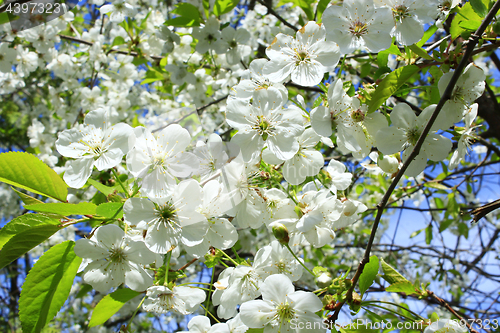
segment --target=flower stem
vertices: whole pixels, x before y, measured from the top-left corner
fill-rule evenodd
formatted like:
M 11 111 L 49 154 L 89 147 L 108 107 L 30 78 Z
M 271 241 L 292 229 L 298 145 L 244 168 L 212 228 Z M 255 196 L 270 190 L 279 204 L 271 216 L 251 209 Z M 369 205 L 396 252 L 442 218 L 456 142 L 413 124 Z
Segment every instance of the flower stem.
M 210 299 L 212 292 L 212 287 L 210 287 L 210 290 L 208 294 L 206 306 L 205 310 L 205 316 L 207 315 L 209 304 L 210 306 Z M 211 285 L 213 285 L 215 274 L 215 270 L 216 269 L 212 268 L 211 283 Z
M 205 306 L 202 305 L 204 304 L 200 304 L 200 306 L 204 309 L 206 314 L 208 314 L 218 323 L 220 323 L 220 321 L 212 314 L 208 310 Z
M 165 280 L 164 285 L 167 286 L 168 284 L 168 278 L 170 262 L 172 251 L 169 251 L 166 255 L 165 253 L 164 261 L 164 265 L 166 265 L 165 278 Z
M 236 261 L 223 251 L 221 249 L 222 254 L 236 266 L 240 265 L 236 262 Z
M 146 298 L 146 296 L 144 296 L 136 309 L 129 321 L 127 325 L 127 327 L 125 331 L 129 331 L 130 326 L 138 311 L 141 307 Z
M 290 252 L 299 263 L 313 276 L 315 277 L 315 274 L 306 267 L 304 263 L 300 260 L 299 259 L 292 250 L 288 244 L 284 244 L 285 246 Z
M 119 178 L 115 170 L 113 169 L 115 168 L 111 168 L 111 170 L 114 176 L 124 191 L 128 199 L 129 197 L 130 199 L 130 194 L 128 190 L 127 190 L 122 182 Z

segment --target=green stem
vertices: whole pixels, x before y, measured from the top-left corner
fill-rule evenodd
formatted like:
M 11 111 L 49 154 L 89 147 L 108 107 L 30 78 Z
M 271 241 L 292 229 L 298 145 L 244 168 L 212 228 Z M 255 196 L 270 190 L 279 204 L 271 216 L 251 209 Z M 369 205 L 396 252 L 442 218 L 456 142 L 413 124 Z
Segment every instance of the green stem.
M 414 312 L 410 310 L 399 304 L 394 303 L 385 301 L 373 300 L 369 301 L 363 301 L 361 305 L 365 304 L 376 303 L 380 303 L 387 304 L 391 305 L 396 306 L 412 314 L 418 318 L 419 318 L 422 320 L 426 320 L 426 319 Z
M 164 265 L 166 265 L 165 280 L 164 285 L 167 286 L 168 284 L 168 280 L 169 268 L 172 251 L 169 251 L 166 255 L 165 253 L 164 261 Z
M 370 304 L 370 306 L 379 308 L 392 313 L 396 315 L 404 318 L 413 322 L 416 321 L 414 318 L 411 318 L 403 314 L 398 312 L 381 306 L 374 304 Z M 364 308 L 363 306 L 362 308 Z
M 223 251 L 221 249 L 222 254 L 236 266 L 240 265 L 235 261 L 227 254 Z
M 285 244 L 285 246 L 290 252 L 299 263 L 313 276 L 315 277 L 315 274 L 306 267 L 304 263 L 300 260 L 299 259 L 291 249 L 288 244 Z
M 210 313 L 206 307 L 201 304 L 199 305 L 204 309 L 206 314 L 209 314 L 217 323 L 221 323 L 220 322 L 214 315 Z
M 198 284 L 207 285 L 211 286 L 212 285 L 211 283 L 195 282 L 188 282 L 186 283 L 185 283 L 177 285 L 177 286 L 181 286 L 195 284 L 195 285 Z
M 115 178 L 118 182 L 124 191 L 128 199 L 129 197 L 130 199 L 130 194 L 128 190 L 126 189 L 124 185 L 119 178 L 115 170 L 113 169 L 115 168 L 111 168 L 111 170 Z
M 206 304 L 206 308 L 207 310 L 210 304 L 210 299 L 212 292 L 212 287 L 211 287 L 207 298 Z M 215 276 L 215 270 L 216 269 L 212 268 L 211 283 L 213 287 L 214 278 Z M 208 309 L 205 313 L 205 317 L 207 315 Z
M 127 325 L 127 327 L 125 331 L 128 331 L 132 322 L 136 315 L 138 311 L 141 307 L 146 298 L 146 296 L 144 296 L 140 303 L 133 314 L 129 321 Z

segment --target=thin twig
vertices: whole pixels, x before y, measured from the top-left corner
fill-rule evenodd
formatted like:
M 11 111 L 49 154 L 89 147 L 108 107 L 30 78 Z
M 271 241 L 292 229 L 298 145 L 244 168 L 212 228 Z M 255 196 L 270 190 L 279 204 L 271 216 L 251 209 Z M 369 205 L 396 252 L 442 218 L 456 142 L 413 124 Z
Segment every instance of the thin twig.
M 464 322 L 470 331 L 470 332 L 474 333 L 478 333 L 468 322 L 467 320 L 466 320 L 455 311 L 446 301 L 439 297 L 435 295 L 432 291 L 428 290 L 427 291 L 428 295 L 433 298 L 441 305 L 444 307 L 455 316 L 459 319 L 461 323 Z
M 338 304 L 334 313 L 327 319 L 330 324 L 334 324 L 337 319 L 342 307 L 347 301 L 351 302 L 354 289 L 361 275 L 365 266 L 369 261 L 371 250 L 382 215 L 392 194 L 398 183 L 413 160 L 418 155 L 426 137 L 445 103 L 451 98 L 453 90 L 474 51 L 474 48 L 481 36 L 500 8 L 500 1 L 497 1 L 493 6 L 487 16 L 475 33 L 468 39 L 466 50 L 462 59 L 455 71 L 450 81 L 435 110 L 429 120 L 426 126 L 422 132 L 412 152 L 405 162 L 396 176 L 391 183 L 381 202 L 377 206 L 377 214 L 371 232 L 364 255 L 352 280 L 352 285 L 347 292 L 346 299 Z

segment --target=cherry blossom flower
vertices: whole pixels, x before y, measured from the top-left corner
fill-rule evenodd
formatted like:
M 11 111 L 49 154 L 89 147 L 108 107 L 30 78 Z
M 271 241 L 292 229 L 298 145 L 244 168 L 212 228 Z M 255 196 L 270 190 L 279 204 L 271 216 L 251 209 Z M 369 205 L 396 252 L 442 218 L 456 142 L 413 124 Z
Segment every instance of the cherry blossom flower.
M 188 331 L 182 331 L 179 333 L 230 333 L 229 327 L 227 323 L 219 323 L 212 325 L 209 318 L 205 316 L 196 316 L 191 319 L 188 324 Z
M 482 95 L 485 89 L 485 81 L 486 77 L 484 71 L 480 68 L 471 63 L 465 69 L 463 73 L 459 78 L 453 90 L 451 98 L 447 100 L 437 118 L 436 122 L 440 123 L 443 128 L 451 126 L 454 123 L 461 121 L 465 113 L 474 102 L 477 99 Z M 443 95 L 454 73 L 452 72 L 448 72 L 443 75 L 438 82 L 438 86 L 440 94 Z
M 74 249 L 75 254 L 82 258 L 93 260 L 86 267 L 82 276 L 84 281 L 89 284 L 96 290 L 100 292 L 104 292 L 123 283 L 135 291 L 143 291 L 153 284 L 153 278 L 142 266 L 152 263 L 156 260 L 156 256 L 148 250 L 143 242 L 137 241 L 133 241 L 126 236 L 123 230 L 115 225 L 106 225 L 99 228 L 90 239 L 79 239 L 76 243 Z
M 268 77 L 270 81 L 280 83 L 287 79 L 289 75 L 294 83 L 305 86 L 313 86 L 319 84 L 322 80 L 325 72 L 329 72 L 334 70 L 340 58 L 340 53 L 338 45 L 333 42 L 325 41 L 326 30 L 324 26 L 312 21 L 310 21 L 296 33 L 296 39 L 290 36 L 281 33 L 277 35 L 274 41 L 266 50 L 266 54 L 271 61 L 263 67 L 263 73 Z
M 162 196 L 169 187 L 175 185 L 176 181 L 174 177 L 188 177 L 197 170 L 199 162 L 195 155 L 184 151 L 190 143 L 191 139 L 189 132 L 178 124 L 171 124 L 157 134 L 155 138 L 148 129 L 140 127 L 135 130 L 137 134 L 137 141 L 134 149 L 127 154 L 127 166 L 130 172 L 137 178 L 142 178 L 142 185 L 141 192 L 150 197 Z
M 228 45 L 225 41 L 221 39 L 220 24 L 215 16 L 210 16 L 206 21 L 205 26 L 201 28 L 195 27 L 192 34 L 198 41 L 196 45 L 196 51 L 203 54 L 211 50 L 218 54 L 225 53 L 228 49 Z
M 379 130 L 376 135 L 376 140 L 378 148 L 383 154 L 388 155 L 404 150 L 403 157 L 403 161 L 406 160 L 411 153 L 430 117 L 436 106 L 432 105 L 423 110 L 421 114 L 417 117 L 412 110 L 407 104 L 397 104 L 392 111 L 390 116 L 393 126 Z M 447 157 L 452 147 L 451 141 L 446 137 L 436 134 L 435 131 L 440 125 L 436 121 L 431 129 L 431 131 L 426 137 L 419 154 L 404 173 L 410 177 L 414 177 L 424 170 L 427 163 L 427 159 L 434 161 L 441 161 Z
M 468 332 L 468 329 L 464 326 L 466 325 L 460 325 L 459 321 L 454 320 L 444 319 L 440 319 L 437 321 L 432 323 L 428 326 L 425 329 L 423 333 L 464 333 Z
M 113 0 L 111 4 L 103 5 L 100 9 L 101 13 L 106 14 L 111 12 L 110 17 L 110 21 L 116 23 L 120 23 L 124 21 L 126 16 L 134 16 L 137 11 L 134 7 L 125 0 Z
M 462 130 L 458 129 L 457 131 L 462 134 L 461 135 L 459 140 L 457 149 L 453 153 L 450 159 L 448 168 L 451 170 L 457 167 L 461 160 L 464 158 L 468 148 L 470 148 L 470 142 L 477 137 L 473 134 L 473 130 L 479 126 L 472 126 L 472 124 L 477 115 L 478 109 L 478 103 L 474 103 L 470 108 L 468 112 L 464 115 L 465 128 Z
M 84 124 L 62 132 L 55 144 L 58 152 L 62 155 L 67 157 L 77 159 L 69 162 L 69 168 L 65 173 L 63 178 L 68 185 L 75 188 L 81 188 L 90 176 L 94 166 L 100 171 L 114 167 L 121 163 L 122 157 L 127 154 L 134 144 L 136 139 L 132 127 L 124 123 L 119 123 L 115 125 L 111 125 L 109 121 L 110 114 L 108 108 L 102 108 L 89 112 L 84 119 Z
M 256 91 L 263 89 L 277 89 L 282 96 L 282 100 L 288 100 L 288 91 L 285 86 L 281 83 L 274 83 L 268 80 L 266 76 L 263 74 L 263 70 L 264 66 L 269 62 L 265 59 L 256 59 L 251 62 L 249 66 L 249 70 L 250 78 L 246 78 L 241 80 L 238 84 L 231 89 L 231 97 L 233 97 L 244 100 L 250 100 L 253 96 Z
M 168 252 L 180 242 L 187 246 L 193 246 L 201 243 L 207 231 L 208 226 L 206 218 L 201 214 L 196 211 L 196 207 L 201 203 L 201 191 L 198 182 L 193 179 L 183 181 L 161 196 L 155 197 L 150 200 L 143 198 L 131 198 L 126 201 L 123 208 L 125 221 L 136 228 L 147 231 L 144 240 L 147 247 L 153 252 L 163 254 Z
M 240 316 L 244 324 L 251 328 L 264 328 L 265 332 L 304 332 L 300 328 L 308 322 L 313 328 L 306 331 L 317 333 L 326 331 L 322 324 L 322 319 L 314 313 L 322 309 L 323 305 L 318 296 L 311 292 L 300 291 L 296 291 L 291 281 L 286 275 L 280 274 L 268 276 L 260 288 L 262 293 L 262 300 L 254 300 L 243 303 L 240 308 Z
M 172 290 L 165 286 L 152 286 L 147 289 L 146 298 L 142 306 L 145 311 L 150 312 L 154 312 L 159 314 L 163 314 L 172 311 L 185 315 L 193 313 L 206 298 L 206 295 L 204 291 L 194 287 L 174 286 Z
M 341 53 L 346 54 L 365 47 L 371 52 L 378 52 L 386 49 L 390 47 L 392 40 L 390 33 L 393 26 L 392 21 L 392 17 L 390 9 L 386 7 L 374 8 L 373 0 L 344 0 L 343 6 L 335 5 L 329 7 L 323 12 L 322 20 L 325 26 L 327 35 L 326 39 L 338 43 Z
M 253 104 L 249 104 L 239 100 L 230 100 L 227 105 L 226 116 L 227 123 L 239 131 L 232 138 L 231 142 L 236 143 L 240 148 L 245 161 L 251 160 L 253 156 L 259 155 L 266 141 L 269 150 L 277 157 L 283 160 L 287 160 L 293 157 L 297 153 L 299 145 L 295 137 L 304 131 L 302 114 L 301 110 L 297 108 L 290 108 L 285 111 L 282 107 L 285 101 L 282 98 L 281 94 L 274 90 L 260 90 L 255 92 Z

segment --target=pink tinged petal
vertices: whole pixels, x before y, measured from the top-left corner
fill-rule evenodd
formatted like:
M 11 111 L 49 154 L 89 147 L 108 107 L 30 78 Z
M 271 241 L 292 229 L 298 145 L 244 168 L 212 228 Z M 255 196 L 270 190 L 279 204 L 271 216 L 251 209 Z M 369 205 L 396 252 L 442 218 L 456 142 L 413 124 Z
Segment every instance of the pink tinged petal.
M 303 312 L 308 311 L 309 313 L 313 313 L 321 310 L 323 306 L 321 301 L 318 296 L 317 296 L 311 292 L 300 291 L 296 291 L 288 296 L 294 309 L 298 312 Z
M 382 152 L 383 154 L 388 155 L 401 151 L 403 147 L 407 140 L 404 130 L 394 127 L 387 127 L 389 128 L 379 130 L 375 136 L 376 141 L 378 150 Z
M 452 148 L 452 144 L 451 140 L 443 136 L 436 134 L 428 134 L 422 146 L 422 150 L 426 152 L 427 158 L 433 161 L 441 161 L 447 158 Z
M 289 278 L 285 275 L 281 274 L 275 274 L 266 278 L 260 289 L 261 289 L 262 296 L 263 300 L 275 303 L 282 303 L 286 302 L 286 297 L 291 294 L 294 293 L 295 289 L 292 283 Z
M 124 219 L 128 224 L 137 226 L 141 225 L 145 226 L 152 221 L 158 218 L 155 208 L 154 204 L 150 200 L 143 198 L 129 198 L 125 203 L 123 207 L 124 215 Z
M 93 169 L 94 161 L 93 157 L 80 158 L 80 159 L 69 162 L 69 166 L 68 170 L 64 174 L 63 179 L 70 187 L 75 188 L 80 188 L 84 186 L 91 174 Z
M 55 144 L 58 152 L 62 155 L 66 157 L 74 158 L 78 158 L 82 157 L 85 153 L 89 151 L 89 147 L 80 142 L 84 136 L 82 132 L 76 128 L 71 128 L 73 129 L 65 130 L 58 135 L 58 139 Z
M 93 260 L 97 260 L 107 258 L 109 254 L 106 248 L 100 246 L 95 242 L 88 239 L 82 239 L 77 240 L 74 247 L 74 251 L 76 255 L 82 258 L 88 258 Z
M 189 145 L 191 141 L 191 137 L 188 131 L 181 126 L 177 124 L 173 124 L 168 126 L 159 133 L 157 139 L 158 144 L 162 149 L 163 151 L 168 152 L 168 155 L 173 155 L 178 153 L 182 151 Z
M 311 111 L 311 124 L 314 131 L 319 135 L 326 137 L 330 137 L 333 133 L 332 129 L 332 125 L 331 116 L 329 109 L 323 106 L 319 106 Z
M 316 57 L 315 60 L 319 62 L 324 67 L 323 71 L 329 72 L 334 70 L 338 63 L 340 58 L 340 51 L 339 47 L 337 43 L 326 41 L 321 41 L 316 43 L 311 47 L 310 51 L 313 52 Z
M 262 328 L 272 321 L 277 314 L 277 310 L 273 303 L 266 301 L 258 300 L 254 300 L 243 303 L 240 307 L 240 316 L 241 320 L 244 324 L 250 328 Z
M 189 177 L 197 171 L 199 167 L 199 159 L 193 153 L 185 152 L 177 153 L 177 154 L 166 160 L 164 164 L 169 172 L 176 177 L 185 178 Z
M 403 103 L 398 103 L 393 109 L 390 116 L 392 122 L 396 127 L 404 129 L 415 128 L 417 124 L 417 118 L 414 112 L 408 105 Z
M 139 264 L 129 262 L 126 269 L 125 274 L 125 284 L 133 290 L 138 291 L 144 291 L 153 284 L 154 280 L 152 276 L 143 268 Z

